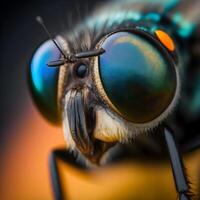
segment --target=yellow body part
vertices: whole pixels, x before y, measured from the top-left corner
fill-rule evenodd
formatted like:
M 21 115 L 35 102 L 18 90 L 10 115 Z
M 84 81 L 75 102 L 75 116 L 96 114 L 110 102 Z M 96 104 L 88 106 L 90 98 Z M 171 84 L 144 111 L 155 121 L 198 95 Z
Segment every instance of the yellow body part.
M 67 200 L 173 200 L 177 199 L 177 194 L 175 188 L 171 167 L 169 162 L 165 162 L 161 164 L 129 161 L 98 168 L 88 171 L 82 170 L 71 165 L 65 162 L 60 158 L 56 158 L 57 169 L 61 187 L 63 194 L 63 198 Z M 200 190 L 200 150 L 188 154 L 184 158 L 185 166 L 186 166 L 190 181 L 192 182 L 192 191 L 197 195 Z M 200 197 L 196 195 L 196 199 L 200 199 Z
M 175 45 L 171 37 L 165 32 L 161 30 L 156 30 L 155 33 L 160 42 L 170 51 L 174 51 L 175 49 Z

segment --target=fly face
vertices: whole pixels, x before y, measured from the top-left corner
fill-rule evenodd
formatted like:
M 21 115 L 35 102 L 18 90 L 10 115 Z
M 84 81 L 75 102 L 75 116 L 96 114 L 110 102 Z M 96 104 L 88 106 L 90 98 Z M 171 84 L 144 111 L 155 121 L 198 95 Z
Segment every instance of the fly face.
M 102 155 L 114 143 L 107 143 L 96 138 L 93 135 L 96 124 L 96 107 L 100 104 L 99 99 L 95 90 L 92 78 L 91 69 L 91 59 L 81 59 L 75 63 L 68 65 L 67 68 L 68 69 L 65 75 L 64 90 L 63 96 L 61 102 L 61 110 L 63 117 L 63 124 L 66 141 L 69 146 L 72 150 L 80 152 L 82 154 L 92 162 L 95 163 L 99 163 Z
M 76 62 L 71 64 L 67 64 L 67 73 L 65 73 L 64 85 L 59 87 L 64 89 L 61 104 L 61 111 L 63 114 L 63 123 L 66 140 L 70 148 L 76 151 L 77 150 L 93 163 L 100 164 L 105 152 L 120 142 L 127 142 L 138 134 L 145 132 L 159 125 L 172 111 L 176 104 L 179 94 L 179 74 L 172 53 L 174 49 L 170 52 L 164 44 L 155 36 L 136 28 L 134 29 L 126 29 L 109 33 L 100 39 L 95 45 L 95 49 L 102 49 L 105 51 L 99 55 L 89 58 L 80 59 Z
M 56 46 L 48 40 L 49 48 L 44 44 L 38 49 L 33 58 L 30 71 L 30 79 L 33 95 L 40 109 L 44 115 L 63 123 L 64 133 L 68 148 L 82 155 L 92 163 L 100 164 L 106 152 L 120 142 L 127 142 L 139 134 L 152 129 L 159 125 L 173 110 L 178 99 L 180 86 L 179 71 L 175 57 L 175 47 L 172 39 L 165 31 L 157 29 L 152 33 L 144 26 L 139 26 L 128 23 L 124 23 L 106 28 L 102 25 L 99 33 L 98 29 L 99 25 L 98 19 L 94 26 L 86 25 L 82 25 L 75 30 L 76 36 L 68 34 L 62 37 L 58 36 L 54 42 Z M 42 83 L 42 87 L 37 87 L 38 83 Z M 48 81 L 53 84 L 45 85 Z M 47 61 L 50 68 L 46 65 Z

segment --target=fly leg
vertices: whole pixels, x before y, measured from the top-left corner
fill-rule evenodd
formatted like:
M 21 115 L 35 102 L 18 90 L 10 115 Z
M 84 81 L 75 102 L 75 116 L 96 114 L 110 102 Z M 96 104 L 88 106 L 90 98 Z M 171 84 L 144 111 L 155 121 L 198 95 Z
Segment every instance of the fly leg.
M 165 128 L 164 131 L 165 140 L 166 142 L 170 158 L 173 175 L 176 187 L 176 190 L 179 196 L 179 200 L 192 200 L 189 182 L 188 182 L 185 170 L 181 156 L 178 150 L 178 147 L 174 138 L 172 130 Z

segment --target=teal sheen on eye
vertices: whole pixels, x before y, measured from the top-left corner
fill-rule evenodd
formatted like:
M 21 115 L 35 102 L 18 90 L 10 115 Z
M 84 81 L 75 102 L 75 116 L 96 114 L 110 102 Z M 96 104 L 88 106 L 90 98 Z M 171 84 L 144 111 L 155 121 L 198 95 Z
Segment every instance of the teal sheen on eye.
M 60 58 L 60 53 L 52 41 L 48 40 L 48 41 L 44 42 L 36 51 L 32 58 L 32 59 L 29 70 L 29 80 L 32 93 L 34 100 L 42 114 L 48 119 L 53 122 L 56 122 L 58 118 L 57 107 L 57 85 L 59 69 L 57 68 L 51 68 L 46 65 L 50 61 L 56 60 Z
M 148 41 L 140 36 L 130 32 L 118 32 L 106 38 L 102 45 L 106 52 L 100 56 L 98 64 L 99 68 L 99 74 L 100 80 L 107 97 L 116 111 L 123 117 L 128 120 L 135 123 L 147 123 L 155 119 L 165 111 L 172 101 L 176 90 L 176 73 L 174 68 L 160 51 L 160 50 Z

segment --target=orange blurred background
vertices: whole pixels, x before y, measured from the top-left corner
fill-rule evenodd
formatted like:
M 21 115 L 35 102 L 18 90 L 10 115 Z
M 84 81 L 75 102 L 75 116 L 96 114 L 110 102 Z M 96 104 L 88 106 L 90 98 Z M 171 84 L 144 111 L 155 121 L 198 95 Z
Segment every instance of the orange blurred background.
M 1 160 L 0 183 L 0 195 L 2 200 L 22 200 L 24 199 L 35 200 L 39 199 L 48 200 L 53 198 L 50 185 L 50 179 L 48 167 L 48 158 L 50 151 L 54 148 L 59 146 L 64 145 L 64 141 L 61 129 L 52 126 L 46 122 L 31 105 L 30 108 L 17 120 L 17 124 L 13 124 L 7 129 L 5 134 L 12 135 L 12 140 L 5 141 L 6 143 Z

